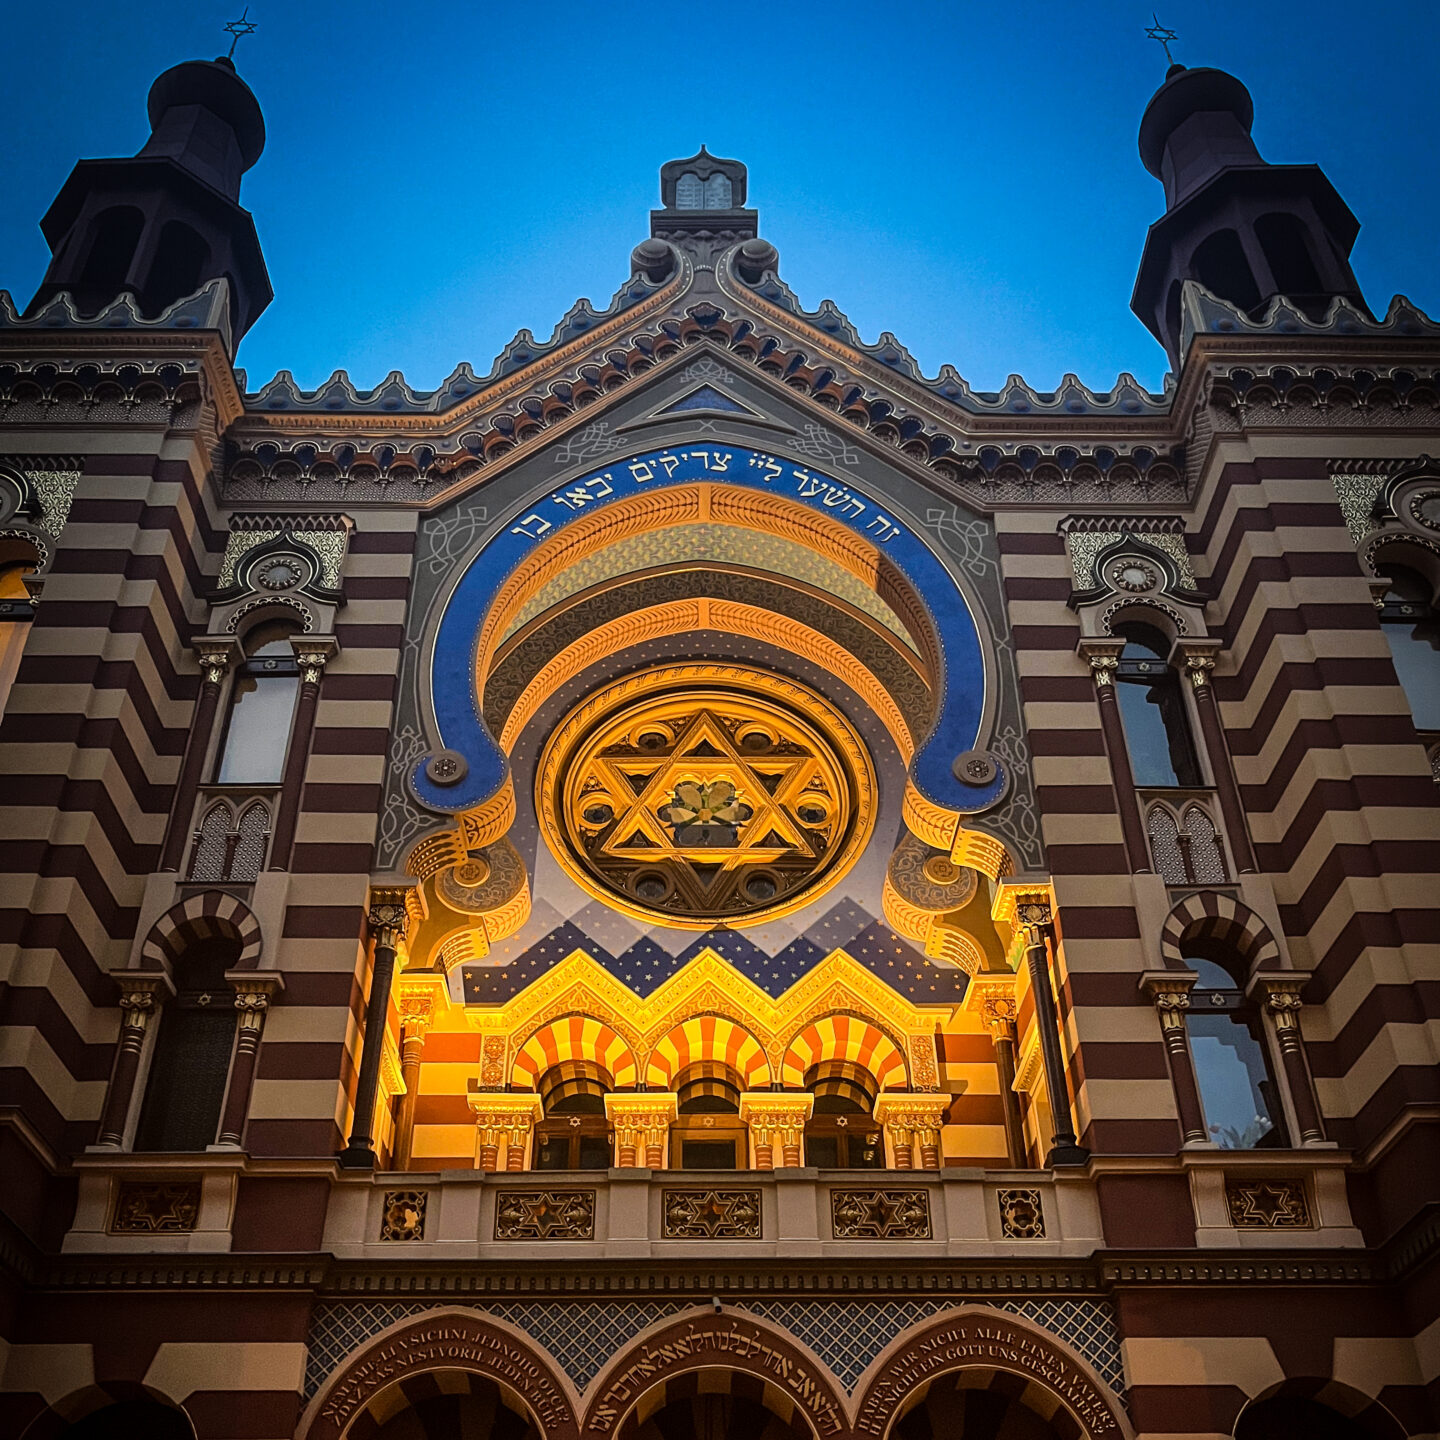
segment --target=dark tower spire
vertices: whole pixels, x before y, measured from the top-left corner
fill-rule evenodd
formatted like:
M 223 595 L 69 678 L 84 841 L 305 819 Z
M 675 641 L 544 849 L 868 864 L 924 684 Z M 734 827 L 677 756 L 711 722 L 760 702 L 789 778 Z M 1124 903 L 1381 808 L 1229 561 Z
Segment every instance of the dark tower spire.
M 1272 165 L 1263 160 L 1250 137 L 1254 106 L 1245 85 L 1224 71 L 1172 65 L 1162 86 L 1150 100 L 1140 125 L 1139 148 L 1143 164 L 1164 184 L 1167 210 L 1149 231 L 1131 303 L 1134 312 L 1166 348 L 1173 364 L 1180 364 L 1180 300 L 1182 283 L 1190 278 L 1249 314 L 1259 315 L 1274 296 L 1284 295 L 1311 317 L 1321 320 L 1335 297 L 1343 297 L 1364 311 L 1366 307 L 1348 260 L 1360 224 L 1317 165 Z
M 259 158 L 266 139 L 259 103 L 226 57 L 213 62 L 187 61 L 163 73 L 152 85 L 147 103 L 152 136 L 135 157 L 79 161 L 40 224 L 54 257 L 28 311 L 33 312 L 59 292 L 69 292 L 79 314 L 95 314 L 124 292 L 132 293 L 142 313 L 152 318 L 211 280 L 223 276 L 229 283 L 233 339 L 236 344 L 274 296 L 251 215 L 239 204 L 240 178 Z

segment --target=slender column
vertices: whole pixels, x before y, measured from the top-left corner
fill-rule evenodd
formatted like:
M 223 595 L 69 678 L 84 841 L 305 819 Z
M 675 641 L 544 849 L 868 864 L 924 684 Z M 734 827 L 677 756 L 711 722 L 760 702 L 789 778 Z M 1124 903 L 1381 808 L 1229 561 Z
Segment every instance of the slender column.
M 940 1133 L 952 1096 L 941 1092 L 883 1093 L 877 1100 L 874 1117 L 886 1130 L 897 1170 L 925 1169 L 938 1171 L 941 1159 Z
M 1271 1017 L 1300 1134 L 1300 1145 L 1324 1144 L 1326 1139 L 1323 1122 L 1314 1093 L 1313 1082 L 1297 1017 L 1303 1004 L 1300 994 L 1307 977 L 1294 974 L 1260 973 L 1253 978 L 1250 988 L 1263 994 L 1265 1007 Z
M 236 992 L 234 1003 L 238 1014 L 237 1035 L 225 1108 L 222 1116 L 217 1145 L 237 1147 L 241 1145 L 257 1068 L 258 1054 L 265 1019 L 271 997 L 284 986 L 279 973 L 227 972 L 227 979 L 234 985 Z
M 611 1092 L 604 1097 L 606 1115 L 614 1126 L 616 1139 L 616 1167 L 661 1169 L 664 1164 L 664 1149 L 669 1127 L 678 1114 L 678 1095 L 673 1092 Z
M 398 943 L 403 939 L 407 920 L 406 891 L 398 888 L 373 890 L 367 924 L 373 937 L 374 955 L 351 1133 L 346 1148 L 340 1155 L 340 1164 L 347 1168 L 374 1168 L 377 1163 L 372 1137 L 373 1115 L 377 1098 L 381 1059 Z
M 1052 911 L 1048 900 L 1032 896 L 1019 901 L 1015 913 L 1017 931 L 1022 935 L 1035 1012 L 1038 1040 L 1052 1116 L 1053 1142 L 1046 1161 L 1047 1167 L 1085 1163 L 1090 1153 L 1078 1144 L 1074 1128 L 1061 1046 L 1057 1008 L 1052 988 L 1047 944 L 1053 941 Z
M 1114 640 L 1082 639 L 1077 648 L 1090 665 L 1094 682 L 1103 739 L 1111 769 L 1117 806 L 1128 863 L 1133 873 L 1148 873 L 1153 869 L 1141 818 L 1123 724 L 1115 691 L 1114 678 L 1125 642 Z
M 1249 835 L 1243 806 L 1210 677 L 1215 667 L 1215 651 L 1221 646 L 1219 641 L 1182 641 L 1177 643 L 1191 683 L 1203 740 L 1205 745 L 1231 849 L 1239 873 L 1254 873 L 1258 867 Z
M 201 685 L 192 719 L 187 745 L 175 790 L 170 818 L 158 867 L 161 872 L 177 872 L 182 864 L 186 841 L 191 831 L 198 788 L 213 729 L 224 678 L 238 650 L 234 636 L 205 636 L 195 640 L 194 647 L 200 655 Z
M 786 1167 L 797 1167 L 803 1164 L 803 1142 L 805 1123 L 813 1112 L 814 1096 L 809 1092 L 758 1091 L 741 1094 L 740 1117 L 749 1129 L 754 1145 L 757 1169 L 768 1170 L 776 1168 L 775 1151 L 779 1148 L 779 1165 Z
M 123 1015 L 114 1067 L 106 1096 L 97 1143 L 102 1148 L 119 1149 L 123 1147 L 143 1047 L 151 1018 L 156 1015 L 164 998 L 173 992 L 173 987 L 164 975 L 152 974 L 122 974 L 115 977 L 121 989 L 119 1006 Z
M 1208 1140 L 1203 1109 L 1185 1025 L 1185 1015 L 1190 1005 L 1190 992 L 1198 977 L 1194 971 L 1145 972 L 1140 979 L 1140 988 L 1154 1004 L 1159 1015 L 1169 1071 L 1176 1100 L 1183 1145 L 1204 1144 Z
M 283 776 L 281 793 L 273 829 L 268 869 L 285 870 L 289 866 L 303 790 L 304 776 L 313 735 L 322 675 L 327 661 L 336 651 L 336 642 L 333 637 L 300 637 L 292 641 L 301 670 L 301 681 Z
M 1012 1167 L 1021 1168 L 1027 1165 L 1023 1123 L 1018 1096 L 1015 1089 L 1017 1050 L 1017 1006 L 1013 992 L 1013 982 L 1009 982 L 1008 994 L 996 987 L 988 986 L 981 1002 L 981 1016 L 990 1032 L 995 1051 L 1000 1084 L 1008 1159 Z
M 415 1114 L 420 1086 L 421 1067 L 425 1038 L 434 1017 L 436 996 L 434 990 L 428 986 L 422 989 L 402 979 L 399 995 L 401 1072 L 404 1088 L 397 1118 L 393 1167 L 399 1171 L 408 1168 L 412 1155 Z

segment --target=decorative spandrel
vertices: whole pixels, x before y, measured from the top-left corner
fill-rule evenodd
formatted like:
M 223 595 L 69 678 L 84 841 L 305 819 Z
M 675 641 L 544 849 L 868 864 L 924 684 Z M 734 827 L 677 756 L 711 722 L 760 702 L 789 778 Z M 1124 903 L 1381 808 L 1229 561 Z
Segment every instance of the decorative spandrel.
M 837 881 L 863 849 L 875 822 L 875 777 L 866 747 L 844 716 L 820 696 L 791 680 L 744 666 L 682 665 L 630 677 L 583 703 L 557 730 L 542 757 L 537 780 L 537 807 L 556 858 L 579 885 L 625 912 L 688 929 L 757 923 L 805 904 Z

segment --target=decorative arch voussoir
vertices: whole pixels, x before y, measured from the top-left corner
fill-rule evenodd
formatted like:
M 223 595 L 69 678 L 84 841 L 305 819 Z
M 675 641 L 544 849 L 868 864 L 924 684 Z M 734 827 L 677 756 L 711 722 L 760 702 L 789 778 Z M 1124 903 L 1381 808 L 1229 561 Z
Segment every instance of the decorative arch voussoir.
M 1232 949 L 1250 971 L 1279 967 L 1281 960 L 1279 947 L 1270 929 L 1257 913 L 1232 896 L 1216 892 L 1200 892 L 1186 897 L 1173 907 L 1161 929 L 1161 954 L 1167 967 L 1184 969 L 1183 947 L 1198 940 L 1214 941 Z
M 259 920 L 244 902 L 229 893 L 217 890 L 207 890 L 188 897 L 164 913 L 151 928 L 142 947 L 142 961 L 146 969 L 170 970 L 186 947 L 207 939 L 221 937 L 238 941 L 242 948 L 233 968 L 256 969 L 264 943 Z

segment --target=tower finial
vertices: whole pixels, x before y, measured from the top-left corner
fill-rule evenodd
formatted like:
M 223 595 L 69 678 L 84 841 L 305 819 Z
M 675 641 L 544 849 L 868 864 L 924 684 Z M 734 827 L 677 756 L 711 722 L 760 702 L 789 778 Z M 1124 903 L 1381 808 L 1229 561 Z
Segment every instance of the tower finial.
M 257 23 L 248 21 L 248 5 L 246 5 L 241 17 L 226 24 L 223 28 L 225 32 L 232 34 L 232 41 L 226 59 L 233 61 L 233 56 L 240 37 L 254 33 L 257 28 Z
M 1165 54 L 1168 65 L 1172 67 L 1176 64 L 1169 48 L 1171 42 L 1177 39 L 1177 33 L 1161 24 L 1158 20 L 1158 14 L 1152 11 L 1153 26 L 1146 28 L 1145 35 L 1160 44 Z

